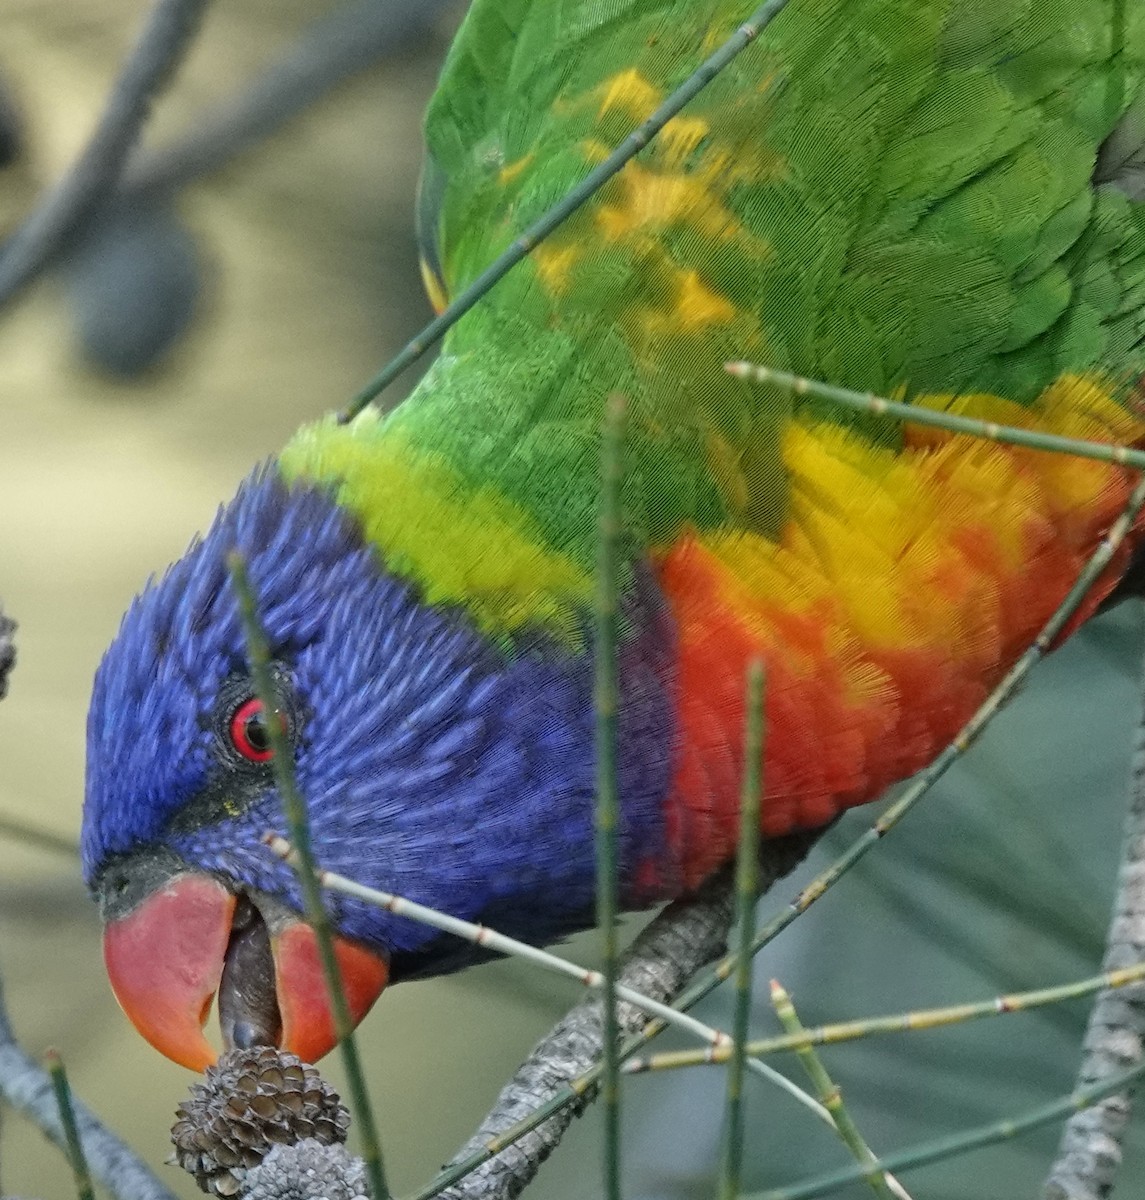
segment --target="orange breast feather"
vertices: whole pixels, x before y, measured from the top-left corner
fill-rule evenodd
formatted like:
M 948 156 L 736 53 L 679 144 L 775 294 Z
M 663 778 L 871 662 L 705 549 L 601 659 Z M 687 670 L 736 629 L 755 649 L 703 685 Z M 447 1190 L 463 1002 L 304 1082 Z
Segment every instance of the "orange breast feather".
M 741 529 L 689 533 L 659 554 L 659 576 L 678 626 L 678 740 L 673 791 L 667 806 L 668 841 L 687 887 L 696 884 L 729 856 L 735 843 L 744 718 L 744 678 L 749 661 L 760 656 L 766 667 L 765 835 L 826 823 L 842 809 L 874 798 L 888 785 L 922 768 L 953 737 L 1046 622 L 1127 500 L 1133 473 L 1099 463 L 926 430 L 908 429 L 902 452 L 889 451 L 835 425 L 792 422 L 785 436 L 784 455 L 793 498 L 778 542 Z M 993 397 L 925 397 L 917 403 L 1095 442 L 1135 443 L 1145 437 L 1145 425 L 1094 382 L 1066 377 L 1027 409 Z M 1069 627 L 1072 632 L 1116 583 L 1132 547 L 1125 544 Z

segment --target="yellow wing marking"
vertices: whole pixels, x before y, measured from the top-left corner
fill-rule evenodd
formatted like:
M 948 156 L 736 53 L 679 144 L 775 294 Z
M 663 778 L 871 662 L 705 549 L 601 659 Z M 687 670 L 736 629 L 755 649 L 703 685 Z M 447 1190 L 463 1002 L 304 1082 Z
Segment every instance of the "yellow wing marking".
M 603 121 L 610 113 L 618 112 L 638 124 L 648 118 L 660 103 L 664 95 L 663 91 L 646 78 L 637 68 L 628 68 L 606 80 L 598 88 L 600 99 L 597 115 L 598 121 Z
M 424 258 L 419 260 L 420 273 L 427 296 L 435 312 L 439 315 L 448 305 L 448 296 L 436 274 Z
M 531 152 L 522 156 L 511 163 L 503 165 L 498 174 L 498 182 L 503 186 L 507 186 L 516 180 L 535 160 L 535 155 Z
M 640 321 L 646 333 L 654 336 L 672 332 L 697 333 L 713 325 L 726 324 L 735 319 L 738 310 L 728 299 L 707 286 L 694 269 L 683 269 L 673 266 L 671 280 L 673 292 L 669 307 L 665 308 L 646 307 L 641 311 Z

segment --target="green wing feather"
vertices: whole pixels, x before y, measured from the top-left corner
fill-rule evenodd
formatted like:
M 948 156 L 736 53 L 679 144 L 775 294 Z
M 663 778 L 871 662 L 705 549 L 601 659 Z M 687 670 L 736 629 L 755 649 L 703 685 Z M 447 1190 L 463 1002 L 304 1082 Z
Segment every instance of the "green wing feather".
M 479 494 L 524 542 L 543 546 L 571 593 L 582 587 L 592 559 L 601 408 L 611 391 L 629 397 L 627 512 L 634 532 L 651 545 L 667 545 L 685 528 L 737 527 L 776 537 L 789 507 L 781 438 L 793 412 L 787 396 L 729 379 L 722 362 L 744 356 L 837 384 L 899 395 L 987 392 L 1026 404 L 1063 373 L 1101 371 L 1126 380 L 1145 366 L 1145 206 L 1141 202 L 1145 9 L 1129 4 L 1119 27 L 1116 0 L 793 0 L 784 13 L 631 164 L 457 325 L 417 393 L 385 420 L 305 433 L 287 455 L 287 469 L 348 477 L 339 447 L 346 438 L 433 470 L 427 484 L 460 512 Z M 421 227 L 433 290 L 454 296 L 648 114 L 748 15 L 743 0 L 475 0 L 452 50 L 429 113 Z M 424 583 L 446 570 L 421 544 L 445 517 L 416 516 L 411 503 L 360 493 L 347 500 L 375 514 L 379 542 Z M 813 408 L 813 413 L 894 449 L 901 435 L 893 426 Z M 479 586 L 462 578 L 436 595 L 471 602 Z M 503 578 L 487 585 L 495 607 L 516 584 Z M 1115 129 L 1095 176 L 1098 150 Z

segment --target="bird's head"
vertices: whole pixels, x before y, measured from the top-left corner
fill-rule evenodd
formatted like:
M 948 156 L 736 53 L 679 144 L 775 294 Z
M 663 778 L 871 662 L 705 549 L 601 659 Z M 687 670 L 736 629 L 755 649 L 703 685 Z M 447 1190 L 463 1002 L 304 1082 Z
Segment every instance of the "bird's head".
M 285 830 L 262 708 L 251 683 L 238 608 L 225 563 L 232 548 L 244 555 L 272 652 L 276 686 L 300 789 L 308 804 L 315 850 L 323 866 L 384 888 L 414 876 L 432 877 L 440 845 L 434 809 L 462 785 L 471 786 L 499 663 L 462 620 L 423 604 L 409 585 L 386 573 L 353 519 L 321 488 L 285 485 L 271 467 L 254 475 L 185 556 L 135 600 L 97 672 L 89 718 L 83 856 L 85 877 L 102 908 L 106 965 L 118 1000 L 144 1037 L 173 1060 L 200 1070 L 215 1058 L 202 1029 L 216 994 L 224 1043 L 277 1043 L 312 1061 L 331 1048 L 335 1040 L 313 932 L 298 916 L 301 902 L 295 874 L 261 840 L 267 830 Z M 416 954 L 432 935 L 357 902 L 329 897 L 349 1007 L 359 1020 L 386 985 L 394 953 Z

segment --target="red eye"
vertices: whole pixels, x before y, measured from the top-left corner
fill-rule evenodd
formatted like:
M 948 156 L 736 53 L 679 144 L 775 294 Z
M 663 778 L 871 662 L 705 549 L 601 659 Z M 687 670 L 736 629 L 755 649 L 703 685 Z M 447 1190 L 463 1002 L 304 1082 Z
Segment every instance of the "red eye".
M 268 728 L 261 700 L 253 696 L 242 703 L 235 711 L 230 719 L 229 728 L 230 737 L 236 751 L 247 760 L 258 763 L 269 762 L 273 755 Z M 285 717 L 280 714 L 280 719 L 285 730 Z

